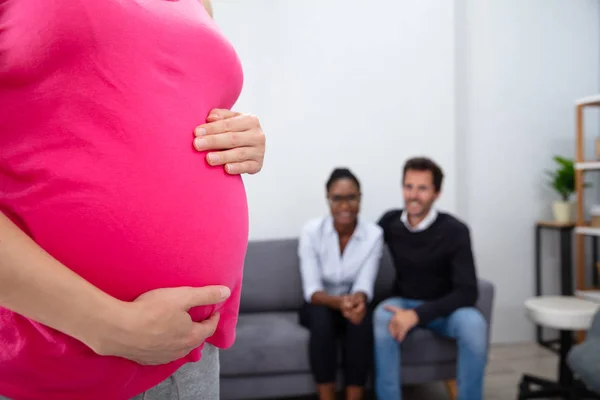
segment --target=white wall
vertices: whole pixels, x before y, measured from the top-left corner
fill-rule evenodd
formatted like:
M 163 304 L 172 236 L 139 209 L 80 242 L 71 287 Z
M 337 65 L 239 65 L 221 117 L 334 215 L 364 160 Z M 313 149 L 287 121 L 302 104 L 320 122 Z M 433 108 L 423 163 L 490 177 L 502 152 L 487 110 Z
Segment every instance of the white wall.
M 497 299 L 494 319 L 493 340 L 498 341 L 531 340 L 534 328 L 525 320 L 522 301 L 533 294 L 534 224 L 537 219 L 551 219 L 550 203 L 556 197 L 545 185 L 544 168 L 553 168 L 551 158 L 554 153 L 574 158 L 575 133 L 574 99 L 600 91 L 600 3 L 594 0 L 585 1 L 541 0 L 524 2 L 519 0 L 481 1 L 465 1 L 462 17 L 465 23 L 462 51 L 464 74 L 457 89 L 457 104 L 464 113 L 458 126 L 459 142 L 466 146 L 464 164 L 457 169 L 463 171 L 467 189 L 459 192 L 459 208 L 472 227 L 476 254 L 481 274 L 497 284 Z M 544 269 L 547 293 L 558 293 L 558 236 L 547 234 L 542 237 L 545 248 Z M 597 119 L 588 117 L 589 150 L 598 131 Z
M 480 275 L 498 285 L 492 339 L 496 342 L 533 340 L 532 326 L 523 316 L 523 301 L 533 293 L 533 224 L 536 219 L 549 218 L 552 193 L 543 186 L 543 169 L 550 166 L 553 153 L 574 154 L 574 99 L 600 90 L 600 6 L 596 0 L 566 1 L 562 0 L 428 1 L 388 0 L 360 1 L 334 0 L 213 0 L 216 20 L 237 49 L 245 69 L 245 87 L 236 108 L 258 114 L 269 139 L 264 171 L 246 179 L 250 208 L 252 239 L 296 236 L 304 220 L 327 212 L 324 196 L 324 182 L 334 166 L 347 165 L 357 173 L 364 186 L 363 216 L 375 220 L 388 207 L 402 206 L 400 187 L 401 167 L 407 157 L 425 153 L 440 162 L 448 176 L 439 207 L 459 215 L 471 225 Z M 558 254 L 553 236 L 545 235 L 546 258 L 548 290 L 555 290 Z
M 454 211 L 456 199 L 456 184 L 454 144 L 454 11 L 452 2 L 383 0 L 367 2 L 349 2 L 345 0 L 215 0 L 215 18 L 237 49 L 245 69 L 245 87 L 236 108 L 258 114 L 268 138 L 268 147 L 264 169 L 259 175 L 245 178 L 249 197 L 252 239 L 296 236 L 305 220 L 327 212 L 324 184 L 333 168 L 341 165 L 351 167 L 364 185 L 363 216 L 375 220 L 388 208 L 402 206 L 400 184 L 402 163 L 412 155 L 426 153 L 439 161 L 448 175 L 447 188 L 439 206 Z

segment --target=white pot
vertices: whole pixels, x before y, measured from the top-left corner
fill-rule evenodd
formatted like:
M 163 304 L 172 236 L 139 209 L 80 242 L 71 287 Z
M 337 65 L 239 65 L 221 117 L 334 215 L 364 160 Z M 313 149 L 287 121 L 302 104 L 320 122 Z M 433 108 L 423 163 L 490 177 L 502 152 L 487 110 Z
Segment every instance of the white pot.
M 574 202 L 555 201 L 553 204 L 553 212 L 554 218 L 556 222 L 565 223 L 573 222 L 574 206 Z

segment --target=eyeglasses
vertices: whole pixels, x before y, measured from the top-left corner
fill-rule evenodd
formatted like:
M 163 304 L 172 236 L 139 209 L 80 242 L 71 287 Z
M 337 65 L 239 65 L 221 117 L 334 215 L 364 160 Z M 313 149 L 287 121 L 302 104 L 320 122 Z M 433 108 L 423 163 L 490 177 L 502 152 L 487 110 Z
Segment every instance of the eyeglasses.
M 351 194 L 353 195 L 348 195 L 344 196 L 340 195 L 333 195 L 328 197 L 329 200 L 332 204 L 337 205 L 341 204 L 343 202 L 347 202 L 351 204 L 355 204 L 359 202 L 360 198 L 360 194 Z

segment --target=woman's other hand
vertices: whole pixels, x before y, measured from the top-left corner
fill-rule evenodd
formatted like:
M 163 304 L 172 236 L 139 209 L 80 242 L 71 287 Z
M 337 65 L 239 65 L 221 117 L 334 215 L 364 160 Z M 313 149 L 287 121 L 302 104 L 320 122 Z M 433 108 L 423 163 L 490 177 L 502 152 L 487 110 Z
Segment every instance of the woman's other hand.
M 366 296 L 361 293 L 353 293 L 355 294 L 344 296 L 342 303 L 342 315 L 352 323 L 357 325 L 361 323 L 364 318 L 366 314 Z
M 221 109 L 215 109 L 210 112 L 206 123 L 198 126 L 195 130 L 194 148 L 199 151 L 207 151 L 206 158 L 209 165 L 216 166 L 224 165 L 225 171 L 231 175 L 248 174 L 256 174 L 262 169 L 265 150 L 266 139 L 258 118 L 253 115 Z
M 156 289 L 143 294 L 131 303 L 124 303 L 105 330 L 95 330 L 89 344 L 99 355 L 123 357 L 143 365 L 155 365 L 164 364 L 182 358 L 198 347 L 214 334 L 219 321 L 219 314 L 214 314 L 202 322 L 193 322 L 188 312 L 190 308 L 200 306 L 212 306 L 226 300 L 230 295 L 230 289 L 224 286 L 208 286 L 197 288 L 185 287 Z

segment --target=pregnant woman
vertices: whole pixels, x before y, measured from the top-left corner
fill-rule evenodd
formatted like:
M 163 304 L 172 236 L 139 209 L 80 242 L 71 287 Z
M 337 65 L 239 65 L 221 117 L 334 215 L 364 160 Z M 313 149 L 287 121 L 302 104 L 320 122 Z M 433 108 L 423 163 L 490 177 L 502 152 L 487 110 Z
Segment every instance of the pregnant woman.
M 262 167 L 265 139 L 256 117 L 229 111 L 239 96 L 243 81 L 240 61 L 199 0 L 0 0 L 0 397 L 16 400 L 127 399 L 218 399 L 218 360 L 215 348 L 228 348 L 234 341 L 248 233 L 248 211 L 241 173 L 257 173 Z
M 310 330 L 309 352 L 310 364 L 321 400 L 334 400 L 338 367 L 337 340 L 341 338 L 344 346 L 344 373 L 347 400 L 359 400 L 364 398 L 364 388 L 372 356 L 372 333 L 370 303 L 373 298 L 374 283 L 378 270 L 383 245 L 382 230 L 378 225 L 359 218 L 360 200 L 361 195 L 359 181 L 347 168 L 333 170 L 326 186 L 331 215 L 311 220 L 304 226 L 299 245 L 300 268 L 306 304 L 300 314 L 301 323 Z

